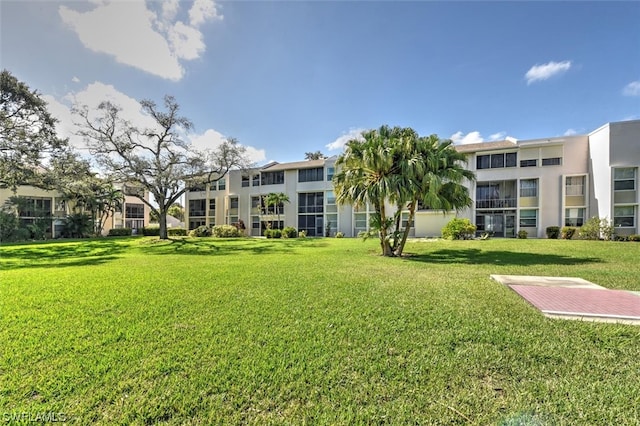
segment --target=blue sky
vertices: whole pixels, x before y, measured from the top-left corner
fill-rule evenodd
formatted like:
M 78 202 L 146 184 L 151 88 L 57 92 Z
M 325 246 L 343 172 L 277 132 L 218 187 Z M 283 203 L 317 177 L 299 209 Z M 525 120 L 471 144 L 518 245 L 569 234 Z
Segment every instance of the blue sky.
M 328 155 L 339 154 L 343 143 L 361 130 L 387 124 L 413 127 L 423 136 L 434 133 L 462 144 L 500 139 L 508 136 L 524 139 L 590 132 L 606 122 L 640 118 L 640 2 L 377 2 L 344 1 L 214 2 L 210 0 L 150 2 L 70 1 L 1 1 L 0 65 L 42 93 L 60 122 L 59 130 L 65 137 L 73 134 L 73 118 L 69 109 L 75 101 L 92 106 L 105 98 L 119 102 L 132 121 L 144 121 L 134 100 L 149 99 L 160 101 L 165 94 L 173 94 L 181 105 L 183 114 L 196 124 L 189 138 L 198 147 L 213 147 L 225 136 L 237 137 L 257 162 L 301 160 L 305 152 L 320 150 Z

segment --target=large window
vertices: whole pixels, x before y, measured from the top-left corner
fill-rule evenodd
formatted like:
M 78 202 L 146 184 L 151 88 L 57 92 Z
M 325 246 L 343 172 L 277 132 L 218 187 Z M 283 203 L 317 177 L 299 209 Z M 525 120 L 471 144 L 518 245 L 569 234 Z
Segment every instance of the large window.
M 298 193 L 298 231 L 306 231 L 308 236 L 323 236 L 323 228 L 324 192 L 315 192 L 311 193 Z
M 520 210 L 520 227 L 537 227 L 537 210 Z
M 255 187 L 260 185 L 260 175 L 258 174 L 254 175 L 253 174 L 252 181 L 252 186 L 254 186 Z
M 538 197 L 538 179 L 521 179 L 520 182 L 520 197 Z
M 263 172 L 262 175 L 261 184 L 263 185 L 284 184 L 284 171 L 274 171 L 272 172 Z
M 585 176 L 570 176 L 566 178 L 566 182 L 565 186 L 566 190 L 566 196 L 582 196 L 586 193 L 584 192 L 585 182 Z
M 40 217 L 47 216 L 51 214 L 51 206 L 52 200 L 49 198 L 28 198 L 24 200 L 24 206 L 19 209 L 19 217 Z
M 224 177 L 217 182 L 218 186 L 218 190 L 225 190 L 226 188 L 226 178 Z
M 635 227 L 635 206 L 618 206 L 614 208 L 614 227 Z
M 249 187 L 250 185 L 250 177 L 246 175 L 243 175 L 241 178 L 241 186 L 244 187 Z
M 210 219 L 209 221 L 210 226 L 214 226 L 215 225 L 216 207 L 216 200 L 215 198 L 209 200 L 209 215 Z
M 511 153 L 503 153 L 487 155 L 483 155 L 477 156 L 476 165 L 476 169 L 498 168 L 513 167 L 517 167 L 517 153 L 513 152 Z
M 298 182 L 322 181 L 324 176 L 324 167 L 317 167 L 319 168 L 303 169 L 298 170 Z
M 196 199 L 194 200 L 189 200 L 189 217 L 204 217 L 206 214 L 206 199 Z M 126 216 L 129 217 L 128 211 Z
M 618 168 L 614 170 L 614 190 L 618 191 L 625 190 L 635 190 L 636 176 L 636 168 Z
M 566 208 L 565 211 L 565 226 L 581 227 L 584 223 L 585 212 L 585 208 Z

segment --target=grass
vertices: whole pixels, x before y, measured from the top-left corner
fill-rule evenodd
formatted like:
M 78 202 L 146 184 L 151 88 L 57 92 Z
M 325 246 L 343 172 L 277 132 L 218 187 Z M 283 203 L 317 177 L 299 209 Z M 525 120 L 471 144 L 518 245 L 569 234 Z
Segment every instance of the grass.
M 415 241 L 407 247 L 412 256 L 402 259 L 380 258 L 375 242 L 350 239 L 258 240 L 179 239 L 163 242 L 143 237 L 0 246 L 0 410 L 5 421 L 11 413 L 63 413 L 71 424 L 127 424 L 452 424 L 549 425 L 638 424 L 640 400 L 639 370 L 640 327 L 547 319 L 513 292 L 489 279 L 489 273 L 578 276 L 610 288 L 640 290 L 639 274 L 640 244 L 628 243 L 553 240 Z

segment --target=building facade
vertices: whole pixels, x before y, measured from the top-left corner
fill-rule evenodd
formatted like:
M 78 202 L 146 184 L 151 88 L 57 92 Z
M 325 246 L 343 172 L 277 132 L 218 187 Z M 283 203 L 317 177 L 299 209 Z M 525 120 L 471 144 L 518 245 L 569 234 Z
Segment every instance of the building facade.
M 18 214 L 20 222 L 25 225 L 45 219 L 50 222 L 46 232 L 47 238 L 59 238 L 62 234 L 64 219 L 73 209 L 61 194 L 55 191 L 46 190 L 31 186 L 24 185 L 17 187 L 15 192 L 7 188 L 0 188 L 0 206 L 4 206 L 13 196 L 21 197 L 27 207 L 19 210 Z M 125 195 L 123 207 L 111 213 L 106 219 L 103 230 L 103 235 L 107 235 L 110 229 L 117 228 L 130 228 L 136 232 L 149 224 L 149 207 L 138 198 L 132 194 L 133 188 L 123 188 Z M 149 200 L 148 193 L 144 193 L 144 199 Z

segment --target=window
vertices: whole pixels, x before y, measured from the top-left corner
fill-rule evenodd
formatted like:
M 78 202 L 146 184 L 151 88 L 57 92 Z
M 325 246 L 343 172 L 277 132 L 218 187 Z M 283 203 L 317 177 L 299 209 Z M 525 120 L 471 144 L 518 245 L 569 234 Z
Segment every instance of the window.
M 260 175 L 258 174 L 254 175 L 253 174 L 252 181 L 252 186 L 254 186 L 255 187 L 260 185 Z
M 209 215 L 211 216 L 215 216 L 216 203 L 216 199 L 210 199 L 209 202 Z
M 490 159 L 490 155 L 481 155 L 476 157 L 476 168 L 479 169 L 486 169 L 490 168 L 490 163 L 491 165 Z
M 233 209 L 238 209 L 239 204 L 238 201 L 238 197 L 231 197 L 230 200 L 230 208 Z
M 21 198 L 25 201 L 25 205 L 19 209 L 19 217 L 38 217 L 47 216 L 51 214 L 51 206 L 52 200 L 49 198 L 46 199 L 42 198 Z
M 298 182 L 323 181 L 324 169 L 323 167 L 317 167 L 319 168 L 303 169 L 298 170 Z
M 264 185 L 283 184 L 284 182 L 284 171 L 276 171 L 272 172 L 263 172 L 262 175 L 261 184 Z
M 242 178 L 241 186 L 244 187 L 249 187 L 250 185 L 250 180 L 249 176 L 243 175 Z
M 335 196 L 333 191 L 326 191 L 326 204 L 327 204 L 326 208 L 326 212 L 332 213 L 336 213 L 337 212 L 337 208 Z
M 538 179 L 524 179 L 520 181 L 520 197 L 538 197 Z
M 315 193 L 299 193 L 298 208 L 298 213 L 323 213 L 323 192 L 317 192 Z
M 584 224 L 585 208 L 566 208 L 565 211 L 565 226 L 580 227 Z
M 144 205 L 142 204 L 133 204 L 127 203 L 125 207 L 125 212 L 126 218 L 131 219 L 144 219 Z
M 191 192 L 196 192 L 205 191 L 206 189 L 206 184 L 200 183 L 193 183 L 190 189 Z
M 614 227 L 635 227 L 635 206 L 618 206 L 614 208 Z
M 542 166 L 546 166 L 561 165 L 561 157 L 555 157 L 553 158 L 543 158 L 542 161 Z
M 195 200 L 189 200 L 189 217 L 202 217 L 206 215 L 206 199 L 197 199 Z M 126 217 L 129 217 L 128 212 Z
M 497 168 L 512 167 L 517 167 L 517 153 L 513 152 L 511 153 L 503 153 L 487 155 L 482 155 L 477 157 L 476 166 L 477 169 Z
M 506 165 L 505 164 L 504 154 L 495 154 L 491 155 L 491 168 L 502 168 Z
M 584 190 L 585 176 L 570 176 L 566 178 L 565 187 L 567 196 L 584 196 Z
M 614 190 L 618 191 L 625 190 L 635 190 L 636 174 L 636 168 L 618 168 L 614 170 Z
M 520 163 L 520 167 L 537 167 L 537 159 L 531 159 L 527 160 L 521 160 Z
M 195 229 L 199 227 L 200 226 L 205 226 L 206 224 L 206 220 L 202 219 L 197 219 L 195 220 L 190 220 L 189 223 L 189 229 Z
M 537 227 L 537 210 L 521 210 L 520 213 L 520 227 Z
M 333 167 L 327 167 L 327 181 L 331 181 L 332 180 L 335 173 L 335 168 Z
M 226 178 L 222 177 L 218 182 L 218 190 L 225 190 L 226 188 Z

